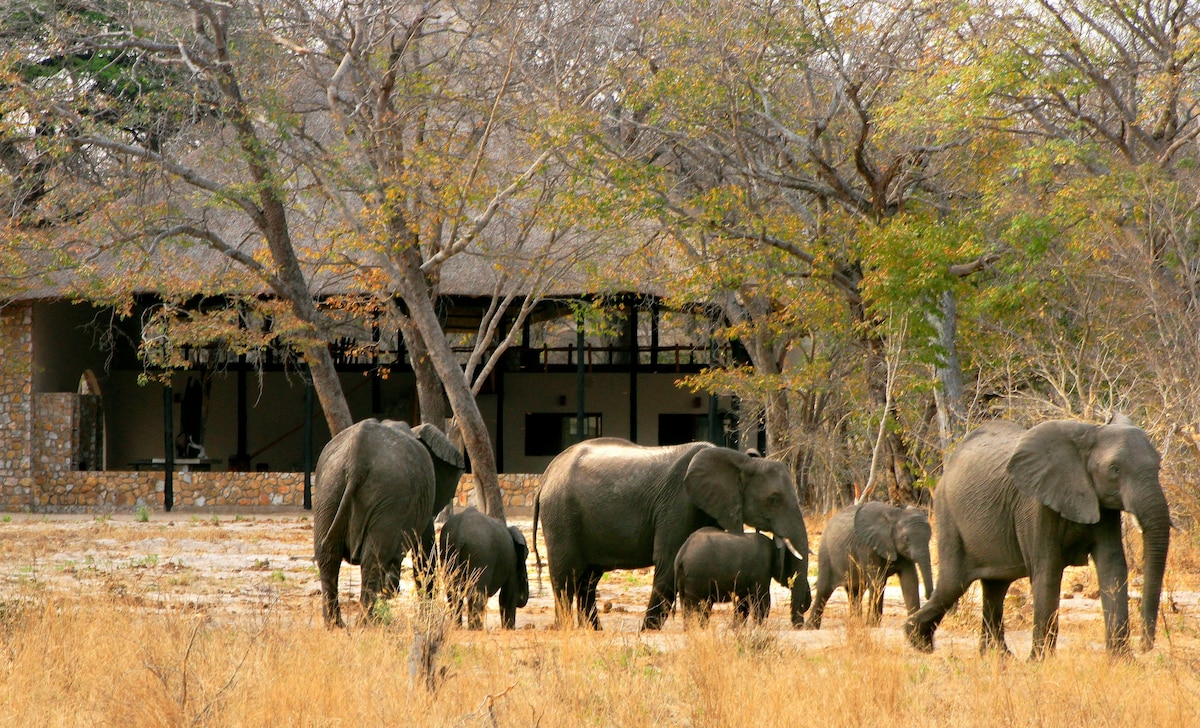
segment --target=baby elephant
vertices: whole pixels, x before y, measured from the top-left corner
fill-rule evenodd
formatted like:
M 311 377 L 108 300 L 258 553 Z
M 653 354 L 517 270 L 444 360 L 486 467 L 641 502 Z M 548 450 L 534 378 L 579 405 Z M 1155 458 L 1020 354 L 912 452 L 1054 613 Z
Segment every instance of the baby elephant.
M 803 627 L 803 614 L 809 606 L 811 595 L 807 578 L 807 554 L 798 559 L 780 538 L 773 539 L 758 533 L 737 534 L 711 527 L 701 529 L 691 534 L 677 553 L 674 564 L 676 594 L 686 620 L 696 615 L 702 627 L 707 623 L 713 603 L 734 601 L 737 622 L 742 624 L 751 613 L 756 623 L 761 624 L 767 617 L 771 608 L 770 582 L 773 577 L 780 584 L 791 588 L 791 620 L 794 627 Z
M 918 566 L 925 586 L 927 600 L 933 589 L 929 546 L 931 527 L 924 511 L 914 508 L 900 508 L 877 501 L 843 509 L 828 521 L 819 549 L 816 594 L 808 620 L 808 628 L 819 629 L 826 600 L 840 586 L 846 587 L 851 612 L 861 617 L 861 598 L 864 590 L 870 590 L 868 621 L 874 626 L 880 622 L 883 608 L 884 584 L 889 576 L 898 574 L 908 614 L 914 613 L 919 606 Z
M 526 562 L 528 548 L 521 531 L 472 508 L 448 517 L 442 528 L 439 538 L 439 558 L 445 566 L 448 580 L 447 597 L 457 623 L 461 623 L 464 600 L 467 605 L 468 628 L 482 629 L 484 612 L 488 599 L 498 592 L 502 627 L 509 630 L 515 628 L 516 610 L 528 604 L 529 592 Z

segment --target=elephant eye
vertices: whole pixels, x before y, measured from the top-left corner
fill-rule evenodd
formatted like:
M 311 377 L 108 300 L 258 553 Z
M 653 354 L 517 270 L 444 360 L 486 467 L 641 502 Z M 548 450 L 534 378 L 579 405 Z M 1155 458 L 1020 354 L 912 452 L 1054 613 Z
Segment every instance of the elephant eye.
M 1111 475 L 1115 476 L 1119 475 L 1121 470 L 1119 464 L 1114 463 L 1110 467 L 1110 471 Z

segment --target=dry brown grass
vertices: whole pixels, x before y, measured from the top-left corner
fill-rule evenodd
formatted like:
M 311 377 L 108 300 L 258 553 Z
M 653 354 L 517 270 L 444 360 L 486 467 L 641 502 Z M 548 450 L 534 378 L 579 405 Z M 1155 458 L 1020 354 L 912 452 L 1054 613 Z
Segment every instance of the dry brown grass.
M 283 619 L 271 612 L 221 624 L 201 612 L 182 610 L 148 613 L 108 599 L 30 598 L 4 603 L 0 720 L 5 725 L 233 726 L 410 724 L 436 726 L 476 725 L 603 726 L 677 725 L 698 726 L 795 726 L 802 716 L 821 716 L 824 725 L 1194 725 L 1200 722 L 1200 653 L 1168 646 L 1130 661 L 1114 661 L 1096 650 L 1068 650 L 1042 664 L 948 653 L 925 656 L 877 639 L 870 629 L 849 630 L 844 639 L 821 649 L 798 647 L 771 630 L 714 630 L 649 637 L 540 630 L 481 634 L 452 630 L 441 657 L 445 672 L 433 694 L 409 684 L 407 651 L 411 635 L 404 618 L 386 627 L 333 632 Z
M 722 614 L 707 631 L 684 632 L 673 619 L 662 633 L 641 635 L 629 630 L 641 598 L 626 598 L 623 591 L 644 585 L 606 579 L 601 589 L 618 604 L 602 633 L 545 630 L 546 611 L 521 610 L 520 624 L 537 627 L 509 633 L 450 630 L 439 657 L 438 687 L 431 692 L 409 680 L 409 654 L 415 605 L 407 593 L 391 602 L 391 624 L 331 632 L 322 628 L 308 553 L 311 535 L 302 521 L 215 525 L 178 523 L 0 524 L 0 725 L 231 726 L 345 726 L 410 724 L 434 726 L 798 726 L 953 725 L 957 726 L 1200 725 L 1200 643 L 1194 574 L 1180 572 L 1200 562 L 1191 539 L 1176 538 L 1157 649 L 1115 662 L 1097 647 L 1103 639 L 1098 607 L 1087 601 L 1087 571 L 1068 577 L 1081 580 L 1080 596 L 1065 603 L 1063 637 L 1057 655 L 1043 663 L 1028 663 L 1021 589 L 1010 596 L 1010 643 L 1020 658 L 978 657 L 978 605 L 968 603 L 940 629 L 934 655 L 917 654 L 904 645 L 895 611 L 886 613 L 882 630 L 845 621 L 843 605 L 832 603 L 821 633 L 786 630 L 786 606 L 778 604 L 766 628 L 730 630 Z M 212 569 L 190 550 L 194 542 L 241 559 L 240 565 L 214 560 Z M 345 568 L 343 598 L 352 625 L 361 622 L 349 604 L 355 569 Z M 160 548 L 155 566 L 144 564 L 149 548 Z

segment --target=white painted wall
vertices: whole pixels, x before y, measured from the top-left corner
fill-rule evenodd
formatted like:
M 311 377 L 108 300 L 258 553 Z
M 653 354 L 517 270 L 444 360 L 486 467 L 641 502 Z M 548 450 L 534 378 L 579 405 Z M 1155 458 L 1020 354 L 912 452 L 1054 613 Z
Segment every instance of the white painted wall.
M 507 373 L 504 382 L 506 411 L 505 420 L 504 465 L 507 472 L 541 473 L 552 457 L 525 457 L 525 414 L 533 412 L 573 414 L 577 412 L 576 395 L 576 375 L 567 373 Z M 638 374 L 637 428 L 639 445 L 658 445 L 658 415 L 667 413 L 686 414 L 706 414 L 708 410 L 708 396 L 695 394 L 676 385 L 683 375 L 669 374 Z M 630 407 L 630 374 L 586 374 L 584 399 L 586 412 L 600 412 L 602 416 L 602 432 L 604 436 L 629 437 Z M 565 404 L 559 405 L 560 397 L 565 397 Z M 694 403 L 698 396 L 699 406 Z

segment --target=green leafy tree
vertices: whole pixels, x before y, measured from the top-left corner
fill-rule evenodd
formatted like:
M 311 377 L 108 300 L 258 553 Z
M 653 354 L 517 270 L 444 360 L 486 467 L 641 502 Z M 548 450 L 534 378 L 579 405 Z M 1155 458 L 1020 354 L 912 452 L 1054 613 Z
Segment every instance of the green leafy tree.
M 963 19 L 921 7 L 857 2 L 832 7 L 810 3 L 776 6 L 725 3 L 665 8 L 644 26 L 630 61 L 614 69 L 614 97 L 603 151 L 612 164 L 607 179 L 630 191 L 629 199 L 671 231 L 689 257 L 686 268 L 697 272 L 688 295 L 711 299 L 714 282 L 725 285 L 715 295 L 749 350 L 757 374 L 776 379 L 765 402 L 771 441 L 786 448 L 804 448 L 803 442 L 789 443 L 781 423 L 791 421 L 781 371 L 786 351 L 813 351 L 813 322 L 822 326 L 819 338 L 850 337 L 826 349 L 841 355 L 848 342 L 858 349 L 857 375 L 873 411 L 879 414 L 888 400 L 885 355 L 889 319 L 907 319 L 919 362 L 952 361 L 943 343 L 935 346 L 930 321 L 941 317 L 942 296 L 955 290 L 955 281 L 995 262 L 994 239 L 971 227 L 981 216 L 957 218 L 979 196 L 976 162 L 967 152 L 984 150 L 991 142 L 973 126 L 952 78 L 963 69 L 960 39 L 947 27 Z M 911 500 L 915 476 L 910 452 L 911 432 L 922 426 L 919 414 L 907 428 L 898 423 L 886 428 L 886 474 L 892 499 Z M 821 387 L 809 381 L 795 388 L 810 404 Z M 807 404 L 804 410 L 820 417 L 823 409 Z

